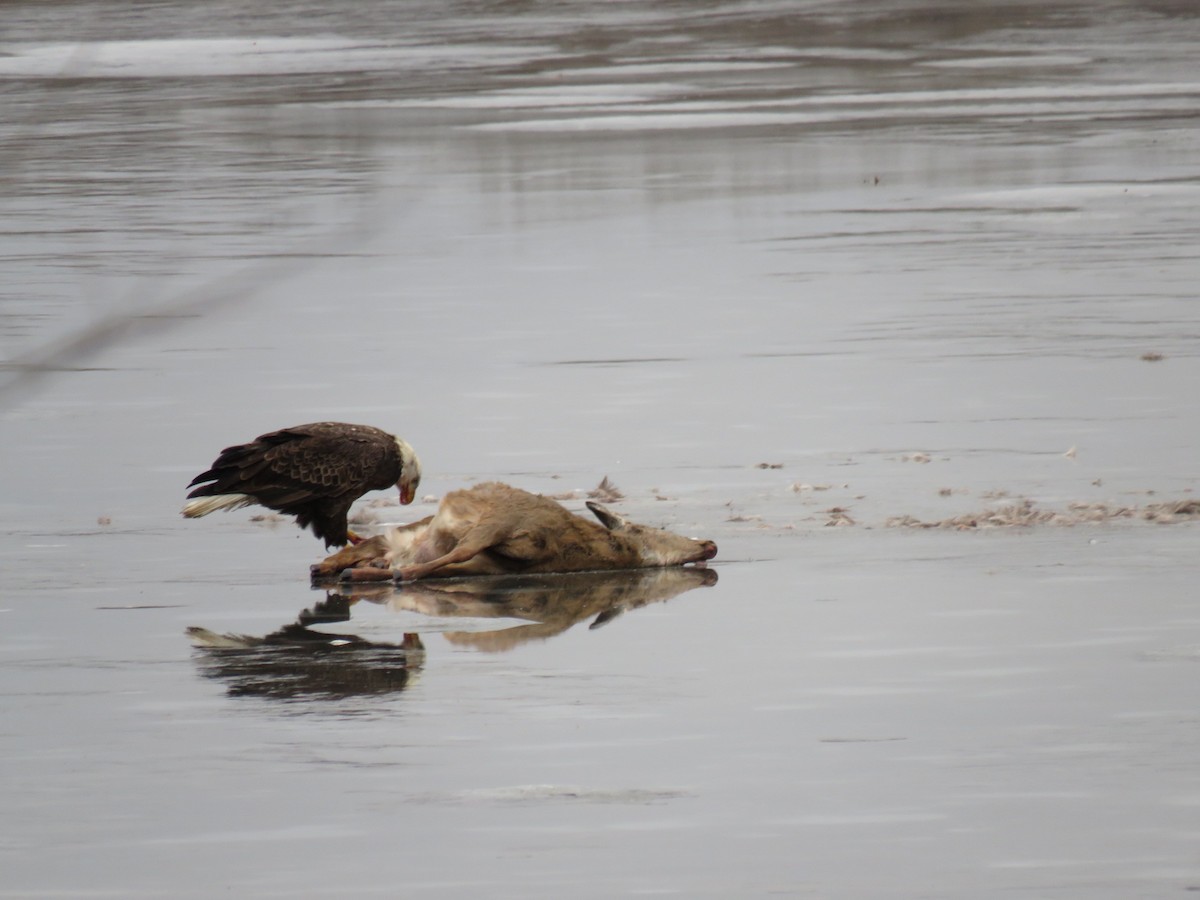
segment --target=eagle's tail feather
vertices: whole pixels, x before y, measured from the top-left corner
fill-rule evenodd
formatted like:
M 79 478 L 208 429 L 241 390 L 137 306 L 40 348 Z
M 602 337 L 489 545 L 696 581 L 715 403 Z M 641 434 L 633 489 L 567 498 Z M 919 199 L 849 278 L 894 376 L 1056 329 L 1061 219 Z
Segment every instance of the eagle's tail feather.
M 188 501 L 182 509 L 182 516 L 190 518 L 201 517 L 218 510 L 234 510 L 256 503 L 255 499 L 247 494 L 234 493 L 199 497 Z
M 219 634 L 204 628 L 196 626 L 187 627 L 187 633 L 192 640 L 194 646 L 215 649 L 247 649 L 263 644 L 262 638 L 256 639 L 249 636 L 229 633 L 225 634 Z

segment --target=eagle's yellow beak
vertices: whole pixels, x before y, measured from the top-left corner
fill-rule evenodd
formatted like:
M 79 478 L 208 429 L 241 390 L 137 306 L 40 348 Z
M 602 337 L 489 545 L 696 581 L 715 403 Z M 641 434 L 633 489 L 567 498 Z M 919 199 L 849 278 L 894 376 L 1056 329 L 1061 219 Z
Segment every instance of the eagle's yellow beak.
M 404 484 L 399 486 L 400 503 L 404 505 L 412 504 L 415 496 L 415 485 L 411 484 Z

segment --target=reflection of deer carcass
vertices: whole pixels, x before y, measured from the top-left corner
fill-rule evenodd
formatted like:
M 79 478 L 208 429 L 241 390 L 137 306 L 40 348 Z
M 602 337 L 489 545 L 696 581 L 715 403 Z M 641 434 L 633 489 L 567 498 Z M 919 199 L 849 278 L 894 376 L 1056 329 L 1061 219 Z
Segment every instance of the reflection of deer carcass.
M 365 566 L 391 568 L 401 580 L 472 575 L 566 572 L 675 566 L 712 559 L 718 551 L 714 542 L 688 538 L 651 527 L 632 524 L 595 502 L 586 503 L 601 525 L 573 514 L 552 500 L 493 481 L 447 494 L 434 516 L 390 531 L 339 551 L 311 568 L 315 578 Z
M 563 632 L 580 622 L 592 618 L 589 628 L 596 629 L 627 611 L 664 601 L 696 588 L 710 586 L 718 582 L 717 572 L 709 568 L 663 567 L 641 570 L 485 577 L 446 580 L 432 579 L 386 587 L 393 592 L 385 599 L 389 607 L 437 617 L 464 617 L 473 619 L 524 620 L 533 624 L 513 625 L 506 623 L 494 630 L 443 631 L 444 637 L 452 643 L 491 652 L 507 650 L 527 641 L 547 639 Z

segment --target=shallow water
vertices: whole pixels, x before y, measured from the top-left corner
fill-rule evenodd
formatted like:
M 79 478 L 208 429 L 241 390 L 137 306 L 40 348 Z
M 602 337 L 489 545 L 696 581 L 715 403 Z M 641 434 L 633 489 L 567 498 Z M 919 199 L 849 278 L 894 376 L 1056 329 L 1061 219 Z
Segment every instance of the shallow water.
M 543 896 L 663 893 L 687 896 L 1160 896 L 1200 887 L 1195 526 L 1134 522 L 971 532 L 885 529 L 896 515 L 936 520 L 1026 497 L 1049 509 L 1077 501 L 1123 507 L 1190 497 L 1197 483 L 1195 399 L 1200 343 L 1195 47 L 1200 24 L 1189 3 L 924 6 L 879 0 L 861 4 L 357 4 L 353 10 L 291 5 L 175 7 L 7 3 L 0 40 L 0 337 L 1 569 L 0 896 Z M 556 494 L 615 480 L 631 517 L 718 541 L 717 582 L 631 608 L 591 629 L 604 603 L 552 621 L 454 615 L 401 598 L 365 598 L 322 630 L 385 645 L 421 633 L 424 664 L 381 683 L 368 650 L 335 664 L 341 690 L 308 691 L 310 665 L 240 669 L 188 644 L 187 626 L 264 637 L 326 597 L 306 582 L 320 547 L 287 523 L 253 522 L 246 511 L 186 523 L 176 515 L 188 480 L 224 446 L 276 427 L 326 417 L 393 427 L 419 448 L 431 499 L 478 477 Z

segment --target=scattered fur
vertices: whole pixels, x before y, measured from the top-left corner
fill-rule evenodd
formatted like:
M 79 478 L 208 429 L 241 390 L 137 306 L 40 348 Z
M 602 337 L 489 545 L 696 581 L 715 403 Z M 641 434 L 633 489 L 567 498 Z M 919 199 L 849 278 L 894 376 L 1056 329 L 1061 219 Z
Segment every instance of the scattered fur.
M 1063 510 L 1038 508 L 1033 500 L 1021 498 L 1017 502 L 990 510 L 956 516 L 940 520 L 924 521 L 909 515 L 888 518 L 885 523 L 886 527 L 965 530 L 1004 527 L 1025 527 L 1044 525 L 1072 527 L 1077 525 L 1103 523 L 1120 519 L 1139 520 L 1168 524 L 1200 518 L 1200 500 L 1193 499 L 1148 504 L 1144 506 L 1117 506 L 1104 503 L 1072 502 Z
M 829 518 L 825 523 L 825 527 L 843 527 L 856 525 L 857 523 L 849 514 L 847 508 L 837 507 L 833 507 L 825 511 Z
M 625 495 L 610 480 L 607 475 L 604 477 L 594 490 L 589 491 L 587 495 L 589 499 L 604 502 L 615 502 L 624 499 Z

